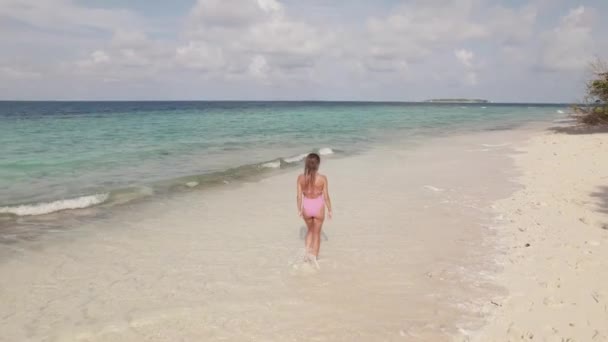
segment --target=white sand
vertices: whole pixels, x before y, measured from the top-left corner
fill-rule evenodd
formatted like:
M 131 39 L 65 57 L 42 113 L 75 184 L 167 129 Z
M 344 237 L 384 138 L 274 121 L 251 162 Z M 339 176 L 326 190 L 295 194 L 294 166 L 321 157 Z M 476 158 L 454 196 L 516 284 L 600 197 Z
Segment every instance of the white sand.
M 506 288 L 507 294 L 492 299 L 495 304 L 488 303 L 485 309 L 494 315 L 475 340 L 486 341 L 608 341 L 608 134 L 576 135 L 546 133 L 535 137 L 519 147 L 522 153 L 513 156 L 522 174 L 518 181 L 525 187 L 509 198 L 495 203 L 495 209 L 503 219 L 503 225 L 499 226 L 498 243 L 504 253 L 498 260 L 505 270 L 497 277 L 497 282 Z

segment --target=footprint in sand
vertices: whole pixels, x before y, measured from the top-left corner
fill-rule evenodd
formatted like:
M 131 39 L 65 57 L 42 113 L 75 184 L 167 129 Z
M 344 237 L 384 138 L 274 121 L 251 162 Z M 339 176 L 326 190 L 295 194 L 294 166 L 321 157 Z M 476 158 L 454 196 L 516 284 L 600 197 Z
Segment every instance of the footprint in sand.
M 293 276 L 299 276 L 312 275 L 318 273 L 319 269 L 313 265 L 309 263 L 305 262 L 303 263 L 291 265 L 290 274 Z
M 529 331 L 522 332 L 521 330 L 517 328 L 513 322 L 511 322 L 511 323 L 507 329 L 506 334 L 508 337 L 507 341 L 526 340 L 533 340 L 535 334 Z
M 543 304 L 548 307 L 553 308 L 558 308 L 563 306 L 564 304 L 563 300 L 559 298 L 557 298 L 553 296 L 548 296 L 550 297 L 545 297 L 543 300 Z
M 592 298 L 597 304 L 606 303 L 606 296 L 604 292 L 598 290 L 594 290 L 591 292 L 591 296 Z

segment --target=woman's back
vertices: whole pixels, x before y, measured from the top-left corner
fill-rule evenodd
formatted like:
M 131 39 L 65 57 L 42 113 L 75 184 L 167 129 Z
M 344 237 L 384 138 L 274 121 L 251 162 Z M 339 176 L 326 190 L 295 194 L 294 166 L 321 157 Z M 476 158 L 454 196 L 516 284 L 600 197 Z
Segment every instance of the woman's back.
M 323 195 L 325 185 L 326 181 L 326 177 L 323 175 L 317 173 L 314 178 L 314 184 L 306 184 L 306 178 L 304 174 L 302 174 L 298 177 L 298 181 L 301 187 L 303 195 L 308 198 L 315 198 Z

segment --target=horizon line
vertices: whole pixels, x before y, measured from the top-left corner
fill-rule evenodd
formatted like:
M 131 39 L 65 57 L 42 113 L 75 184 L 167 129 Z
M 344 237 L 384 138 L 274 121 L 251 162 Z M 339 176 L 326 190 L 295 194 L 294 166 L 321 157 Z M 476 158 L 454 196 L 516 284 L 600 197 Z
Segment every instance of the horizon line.
M 132 99 L 125 100 L 111 99 L 61 99 L 47 100 L 49 99 L 0 99 L 0 102 L 260 102 L 303 102 L 318 103 L 322 102 L 333 103 L 420 103 L 437 105 L 446 104 L 468 104 L 477 105 L 508 104 L 550 104 L 573 105 L 578 103 L 576 102 L 535 102 L 493 101 L 489 100 L 485 103 L 467 102 L 430 102 L 434 99 L 409 101 L 405 100 L 309 100 L 297 100 L 293 99 L 285 100 L 251 100 L 245 99 L 241 100 L 227 99 L 217 99 L 211 100 L 191 99 L 169 100 L 171 99 L 161 100 L 154 100 L 148 99 L 144 100 Z

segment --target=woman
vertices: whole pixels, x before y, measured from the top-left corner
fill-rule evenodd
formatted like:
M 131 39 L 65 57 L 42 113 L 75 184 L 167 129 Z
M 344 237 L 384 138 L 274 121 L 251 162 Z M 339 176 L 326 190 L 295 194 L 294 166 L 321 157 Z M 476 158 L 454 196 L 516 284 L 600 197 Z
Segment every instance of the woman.
M 319 253 L 321 229 L 325 218 L 325 206 L 328 210 L 328 215 L 331 220 L 332 216 L 332 209 L 328 189 L 328 182 L 327 177 L 318 173 L 320 162 L 320 158 L 318 154 L 312 153 L 305 158 L 305 168 L 304 173 L 298 176 L 297 183 L 297 204 L 299 216 L 303 217 L 308 229 L 305 245 L 306 251 L 306 259 L 316 262 Z

